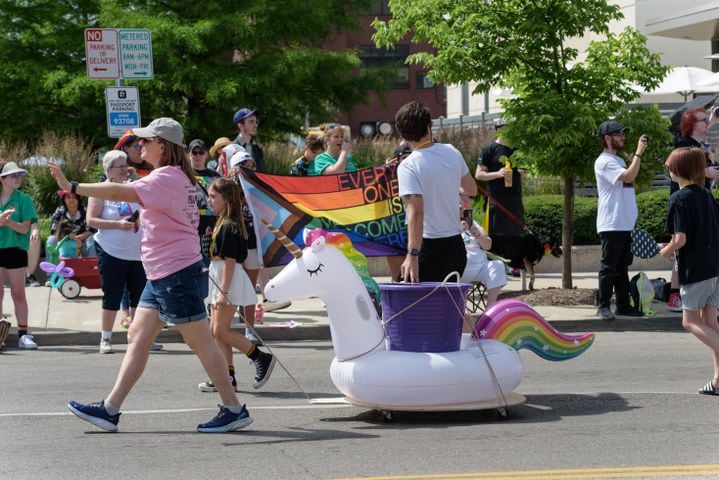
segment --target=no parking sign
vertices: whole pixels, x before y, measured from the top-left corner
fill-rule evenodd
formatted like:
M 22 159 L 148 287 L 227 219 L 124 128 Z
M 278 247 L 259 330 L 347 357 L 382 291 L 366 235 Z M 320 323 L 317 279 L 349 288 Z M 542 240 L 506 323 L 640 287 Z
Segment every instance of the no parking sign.
M 140 127 L 140 116 L 139 93 L 137 87 L 122 87 L 106 87 L 105 91 L 106 95 L 106 101 L 108 136 L 112 138 L 120 138 L 127 130 Z

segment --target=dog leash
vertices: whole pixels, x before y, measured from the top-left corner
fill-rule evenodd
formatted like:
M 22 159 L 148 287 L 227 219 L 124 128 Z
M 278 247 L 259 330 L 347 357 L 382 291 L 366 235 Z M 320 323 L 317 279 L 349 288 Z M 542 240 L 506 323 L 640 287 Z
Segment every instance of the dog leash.
M 489 192 L 479 185 L 477 185 L 479 190 L 490 202 L 496 206 L 512 220 L 520 226 L 524 230 L 529 231 L 525 223 L 521 221 L 518 217 L 511 212 L 499 202 L 495 198 L 489 194 Z

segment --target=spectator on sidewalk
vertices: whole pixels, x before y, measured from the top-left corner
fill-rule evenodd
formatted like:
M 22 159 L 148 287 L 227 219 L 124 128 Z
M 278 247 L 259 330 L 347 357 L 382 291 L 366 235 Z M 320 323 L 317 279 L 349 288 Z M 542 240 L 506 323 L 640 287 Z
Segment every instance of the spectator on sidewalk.
M 138 138 L 134 133 L 132 129 L 126 131 L 114 146 L 114 150 L 122 150 L 127 156 L 128 169 L 127 173 L 129 177 L 134 179 L 141 178 L 147 175 L 153 170 L 153 166 L 148 162 L 141 158 L 141 146 Z
M 431 112 L 425 104 L 413 100 L 401 107 L 395 117 L 395 123 L 400 134 L 411 146 L 412 152 L 398 167 L 399 195 L 402 199 L 405 207 L 408 239 L 407 254 L 401 268 L 402 278 L 407 282 L 443 281 L 449 273 L 456 271 L 461 275 L 466 265 L 466 253 L 457 216 L 457 204 L 460 193 L 471 196 L 477 195 L 477 187 L 460 152 L 454 147 L 448 144 L 433 143 L 431 137 Z
M 626 127 L 618 121 L 606 121 L 599 126 L 598 134 L 603 144 L 603 151 L 595 161 L 594 168 L 598 193 L 598 203 L 596 224 L 602 247 L 602 255 L 598 278 L 599 296 L 598 300 L 599 306 L 597 314 L 602 319 L 608 321 L 615 319 L 610 307 L 612 292 L 616 293 L 616 315 L 643 316 L 640 310 L 629 305 L 629 283 L 628 268 L 634 259 L 631 250 L 631 232 L 634 228 L 638 214 L 635 195 L 634 182 L 639 172 L 642 156 L 648 144 L 646 135 L 641 136 L 629 167 L 618 154 L 624 148 Z
M 73 226 L 73 233 L 70 234 L 71 239 L 81 245 L 81 250 L 82 256 L 95 256 L 94 242 L 91 238 L 95 231 L 86 225 L 86 209 L 79 196 L 68 191 L 61 190 L 57 192 L 60 199 L 60 204 L 54 212 L 51 218 L 50 235 L 47 241 L 47 245 L 51 247 L 56 247 L 59 239 L 58 234 L 59 225 L 62 220 L 66 220 Z
M 351 142 L 342 126 L 338 125 L 329 125 L 324 133 L 324 137 L 325 151 L 319 154 L 310 164 L 308 168 L 308 176 L 313 176 L 337 174 L 357 171 L 357 167 L 351 154 Z
M 322 153 L 324 147 L 322 137 L 314 134 L 310 134 L 305 137 L 303 151 L 303 155 L 292 163 L 289 173 L 293 176 L 307 176 L 309 167 L 312 161 L 314 161 L 317 156 Z
M 32 336 L 28 334 L 28 306 L 25 291 L 26 268 L 28 264 L 28 251 L 30 239 L 30 227 L 37 219 L 32 199 L 27 195 L 19 190 L 23 176 L 28 172 L 18 167 L 15 162 L 0 162 L 0 285 L 9 284 L 11 297 L 13 302 L 19 339 L 18 348 L 32 350 L 38 348 Z M 0 318 L 2 315 L 2 308 L 5 289 L 0 287 Z
M 195 139 L 190 142 L 188 149 L 190 159 L 197 183 L 196 188 L 196 197 L 199 214 L 199 222 L 198 233 L 200 237 L 203 259 L 208 267 L 210 262 L 209 253 L 209 248 L 213 229 L 217 218 L 209 206 L 208 197 L 208 191 L 211 184 L 216 180 L 221 177 L 219 173 L 206 167 L 206 163 L 208 156 L 206 145 L 202 139 Z
M 260 112 L 256 109 L 241 108 L 233 114 L 233 122 L 239 132 L 234 142 L 250 154 L 254 161 L 258 172 L 266 172 L 265 166 L 264 154 L 262 149 L 256 141 L 257 131 L 260 122 L 256 115 Z

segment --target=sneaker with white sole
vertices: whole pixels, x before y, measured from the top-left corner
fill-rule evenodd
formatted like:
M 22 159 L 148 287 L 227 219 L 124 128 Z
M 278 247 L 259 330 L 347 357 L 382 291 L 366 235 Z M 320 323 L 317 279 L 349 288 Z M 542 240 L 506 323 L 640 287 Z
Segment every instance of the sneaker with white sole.
M 163 344 L 158 344 L 160 343 L 153 342 L 151 346 L 150 351 L 155 352 L 163 350 L 164 346 Z
M 108 339 L 102 339 L 100 343 L 99 352 L 99 353 L 104 354 L 109 354 L 113 353 L 113 348 L 110 340 Z
M 270 312 L 287 308 L 292 305 L 290 301 L 278 302 L 271 302 L 267 299 L 263 299 L 262 305 L 264 312 Z
M 33 350 L 38 348 L 37 344 L 34 341 L 32 335 L 25 334 L 20 337 L 18 343 L 18 348 L 21 349 Z
M 228 408 L 218 404 L 220 410 L 216 416 L 208 422 L 197 425 L 197 431 L 203 433 L 222 433 L 241 429 L 246 427 L 253 423 L 253 421 L 244 405 L 239 413 L 234 413 Z
M 253 387 L 257 389 L 261 388 L 268 381 L 276 362 L 276 357 L 272 354 L 260 351 L 258 357 L 253 362 L 255 366 L 256 370 L 255 383 L 254 381 Z
M 245 338 L 256 345 L 261 346 L 264 344 L 263 343 L 256 334 L 255 330 L 252 328 L 247 327 L 245 330 Z
M 116 432 L 118 429 L 117 425 L 121 414 L 111 415 L 105 410 L 104 401 L 87 404 L 82 404 L 71 400 L 67 405 L 68 409 L 74 414 L 80 418 L 104 430 L 112 432 Z
M 217 388 L 212 382 L 208 380 L 209 381 L 202 382 L 198 385 L 198 389 L 202 392 L 206 392 L 210 393 L 217 392 Z M 238 392 L 237 386 L 237 382 L 235 376 L 230 375 L 231 383 L 235 392 Z
M 670 295 L 667 304 L 667 310 L 674 312 L 682 312 L 682 304 L 681 297 L 679 292 L 674 291 Z

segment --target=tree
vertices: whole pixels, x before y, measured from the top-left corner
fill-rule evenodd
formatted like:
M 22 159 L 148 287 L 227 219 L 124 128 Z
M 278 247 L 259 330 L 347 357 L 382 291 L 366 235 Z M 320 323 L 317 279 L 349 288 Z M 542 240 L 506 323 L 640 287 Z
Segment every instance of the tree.
M 85 28 L 141 28 L 151 30 L 155 75 L 153 80 L 126 82 L 139 87 L 143 124 L 158 116 L 173 116 L 185 126 L 187 137 L 199 137 L 211 141 L 220 136 L 231 136 L 236 133 L 231 120 L 233 111 L 245 105 L 263 110 L 261 135 L 298 131 L 308 116 L 311 121 L 324 121 L 364 100 L 368 88 L 381 88 L 373 76 L 357 74 L 359 61 L 355 51 L 329 52 L 321 49 L 321 45 L 340 29 L 358 28 L 357 12 L 368 4 L 368 0 L 318 0 L 313 2 L 260 0 L 249 2 L 222 0 L 195 2 L 179 0 L 0 0 L 0 62 L 3 66 L 0 72 L 0 111 L 6 121 L 0 123 L 0 137 L 7 141 L 30 140 L 39 136 L 43 127 L 59 132 L 78 132 L 97 144 L 107 144 L 103 88 L 115 82 L 87 79 L 85 69 L 83 32 Z
M 619 7 L 595 0 L 466 0 L 459 2 L 447 0 L 390 0 L 390 6 L 393 18 L 387 22 L 375 20 L 375 42 L 381 46 L 390 46 L 409 33 L 413 33 L 413 42 L 426 41 L 436 49 L 435 53 L 417 53 L 407 60 L 424 63 L 434 80 L 448 83 L 477 82 L 476 92 L 483 92 L 495 85 L 511 88 L 515 97 L 501 101 L 506 117 L 512 119 L 506 133 L 507 142 L 518 148 L 517 157 L 533 167 L 540 174 L 561 176 L 564 187 L 564 201 L 562 241 L 564 248 L 562 288 L 572 288 L 571 265 L 573 186 L 576 178 L 593 178 L 592 165 L 601 150 L 600 141 L 593 134 L 601 122 L 622 112 L 624 105 L 638 97 L 637 85 L 647 90 L 657 86 L 667 70 L 661 66 L 659 56 L 646 49 L 646 38 L 630 27 L 617 36 L 609 32 L 609 23 L 623 18 Z M 603 36 L 604 40 L 591 42 L 584 59 L 580 62 L 578 50 L 569 46 L 569 42 L 588 33 Z M 645 156 L 645 164 L 654 165 L 664 148 L 661 141 L 655 141 Z M 652 129 L 656 140 L 662 140 L 664 126 L 656 110 L 643 110 L 658 122 Z M 642 179 L 649 179 L 652 168 L 645 168 Z M 638 117 L 624 112 L 632 120 Z M 628 139 L 627 148 L 634 148 Z

